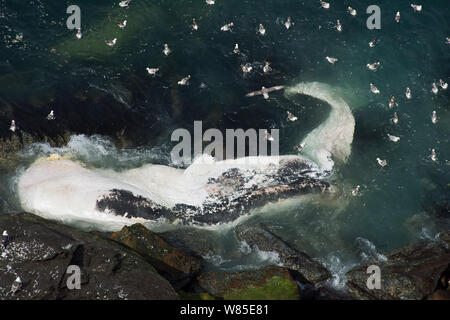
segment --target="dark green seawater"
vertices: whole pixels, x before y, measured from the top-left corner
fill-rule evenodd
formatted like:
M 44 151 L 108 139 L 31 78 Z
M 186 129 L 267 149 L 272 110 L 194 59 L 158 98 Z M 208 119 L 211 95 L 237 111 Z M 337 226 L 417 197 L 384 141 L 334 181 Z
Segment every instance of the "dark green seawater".
M 170 133 L 177 128 L 192 128 L 194 120 L 203 120 L 203 128 L 280 128 L 280 153 L 292 154 L 292 147 L 327 117 L 329 107 L 324 103 L 302 96 L 289 100 L 281 94 L 273 94 L 270 100 L 244 98 L 247 92 L 274 85 L 294 85 L 300 82 L 318 81 L 336 88 L 351 108 L 356 122 L 352 153 L 348 163 L 336 166 L 333 179 L 338 191 L 331 197 L 286 202 L 258 210 L 246 223 L 265 222 L 282 237 L 308 253 L 321 259 L 338 274 L 367 256 L 374 256 L 425 237 L 433 237 L 448 224 L 450 201 L 450 121 L 449 88 L 433 95 L 430 85 L 440 79 L 450 83 L 450 48 L 445 39 L 450 36 L 450 4 L 448 0 L 423 1 L 423 12 L 415 13 L 406 1 L 332 1 L 330 10 L 321 9 L 318 1 L 279 0 L 268 1 L 217 0 L 214 6 L 207 6 L 203 0 L 132 1 L 128 9 L 120 8 L 117 1 L 36 1 L 0 0 L 0 136 L 5 139 L 14 135 L 7 129 L 14 118 L 19 129 L 43 137 L 56 137 L 65 133 L 86 134 L 86 138 L 77 137 L 67 148 L 89 166 L 119 169 L 135 167 L 149 162 L 170 164 Z M 228 228 L 212 233 L 218 240 L 216 251 L 210 254 L 216 268 L 244 268 L 271 262 L 270 255 L 244 256 Z M 40 144 L 27 149 L 13 168 L 2 169 L 1 208 L 7 214 L 21 209 L 14 191 L 14 178 L 34 159 L 55 150 Z M 83 39 L 76 40 L 75 31 L 66 29 L 66 8 L 72 4 L 80 5 Z M 381 7 L 381 30 L 367 30 L 365 9 L 373 3 Z M 252 63 L 255 71 L 244 78 L 240 68 L 240 63 Z M 87 137 L 95 134 L 121 141 L 122 150 L 103 139 Z M 190 87 L 179 87 L 176 82 L 188 74 L 192 76 Z M 154 79 L 148 76 L 145 67 L 160 67 L 160 72 Z M 265 76 L 261 68 L 265 60 L 269 60 L 274 71 Z M 369 71 L 365 64 L 380 60 L 382 66 L 375 72 Z M 287 109 L 300 117 L 295 123 L 285 121 Z M 234 21 L 233 32 L 220 32 L 220 26 Z M 268 35 L 261 37 L 256 33 L 259 22 L 265 26 Z M 398 106 L 390 110 L 387 103 L 393 94 L 397 97 Z M 169 44 L 173 54 L 166 58 L 162 53 L 164 42 Z M 389 165 L 383 169 L 375 162 L 377 157 L 388 160 Z M 382 93 L 374 96 L 369 89 L 369 83 L 374 83 Z M 325 61 L 325 56 L 337 57 L 340 61 L 334 66 Z M 291 15 L 294 26 L 286 31 L 283 23 Z M 232 53 L 235 43 L 239 43 L 243 55 L 237 56 Z M 356 18 L 345 12 L 348 5 L 358 10 Z M 361 195 L 353 197 L 350 190 L 361 184 Z M 53 109 L 57 118 L 51 123 L 44 118 Z M 103 41 L 118 38 L 117 46 L 110 48 Z M 430 121 L 433 109 L 437 111 L 439 121 L 435 125 Z M 387 139 L 388 132 L 402 139 L 396 144 Z M 196 33 L 190 27 L 193 18 L 197 18 L 199 29 Z M 125 19 L 129 21 L 124 31 L 118 28 L 117 23 Z M 411 87 L 413 99 L 406 100 L 405 87 Z M 431 148 L 436 148 L 438 161 L 430 160 Z M 342 22 L 343 32 L 337 32 L 335 26 L 337 18 Z M 402 12 L 400 24 L 393 21 L 396 11 Z M 399 125 L 391 123 L 394 111 L 398 112 Z M 379 42 L 373 49 L 367 45 L 375 36 Z M 19 33 L 24 35 L 22 41 L 13 41 Z

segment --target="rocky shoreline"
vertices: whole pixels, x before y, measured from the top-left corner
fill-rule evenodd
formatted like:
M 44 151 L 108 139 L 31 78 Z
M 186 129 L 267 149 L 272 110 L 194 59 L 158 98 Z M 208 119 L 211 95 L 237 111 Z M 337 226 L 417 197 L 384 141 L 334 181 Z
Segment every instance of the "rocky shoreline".
M 348 292 L 338 291 L 328 286 L 326 281 L 332 275 L 325 267 L 313 258 L 295 249 L 261 225 L 248 227 L 240 225 L 236 230 L 236 238 L 247 243 L 249 247 L 275 252 L 279 255 L 282 266 L 269 266 L 256 270 L 222 272 L 205 270 L 205 260 L 172 232 L 157 234 L 139 224 L 125 227 L 120 231 L 114 233 L 86 232 L 26 213 L 0 217 L 0 231 L 8 230 L 8 234 L 1 249 L 0 262 L 0 300 L 77 299 L 104 299 L 108 300 L 123 299 L 236 299 L 331 300 L 354 299 L 360 300 L 433 299 L 450 299 L 449 281 L 450 277 L 450 233 L 442 233 L 438 239 L 421 242 L 400 248 L 386 255 L 387 261 L 365 262 L 346 273 Z M 365 284 L 370 275 L 365 272 L 370 264 L 377 264 L 381 270 L 381 289 L 369 290 Z M 79 266 L 81 271 L 81 289 L 69 289 L 66 282 L 71 273 L 66 273 L 69 265 Z M 21 277 L 22 283 L 19 290 L 13 294 L 11 287 L 17 277 Z

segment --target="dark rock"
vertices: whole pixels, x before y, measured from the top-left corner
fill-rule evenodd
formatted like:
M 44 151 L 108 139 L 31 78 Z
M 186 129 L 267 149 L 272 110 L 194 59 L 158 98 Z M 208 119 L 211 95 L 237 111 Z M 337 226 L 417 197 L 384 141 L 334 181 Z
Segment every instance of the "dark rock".
M 445 270 L 449 267 L 450 261 L 450 254 L 449 250 L 450 242 L 450 233 L 440 235 L 440 239 L 431 241 L 424 241 L 397 249 L 387 255 L 387 261 L 368 261 L 352 269 L 346 274 L 349 291 L 359 299 L 381 299 L 385 300 L 404 299 L 423 299 L 432 293 L 438 285 L 438 282 Z M 376 265 L 380 267 L 381 273 L 381 289 L 368 289 L 366 284 L 369 276 L 366 272 L 369 265 Z
M 233 272 L 208 272 L 198 277 L 199 286 L 211 295 L 217 298 L 222 298 L 228 300 L 295 300 L 299 299 L 300 291 L 295 281 L 292 277 L 288 269 L 277 267 L 269 267 L 258 270 Z
M 156 234 L 147 229 L 146 227 L 140 224 L 136 224 L 129 227 L 125 226 L 121 231 L 114 233 L 109 237 L 114 240 L 120 242 L 142 255 L 147 260 L 167 279 L 178 289 L 182 287 L 191 279 L 197 275 L 200 271 L 202 263 L 200 258 L 189 255 L 183 251 L 172 246 Z
M 316 284 L 327 279 L 331 276 L 328 270 L 323 266 L 309 257 L 308 255 L 293 248 L 262 225 L 250 226 L 241 225 L 236 228 L 236 234 L 239 241 L 244 241 L 252 248 L 257 248 L 262 251 L 275 252 L 279 255 L 280 260 L 286 267 L 296 271 L 299 273 L 302 279 L 312 284 Z
M 177 299 L 178 296 L 167 280 L 161 277 L 151 265 L 136 253 L 117 243 L 92 233 L 88 233 L 25 213 L 0 218 L 0 230 L 8 230 L 10 241 L 0 254 L 0 299 Z M 69 265 L 78 265 L 81 270 L 81 289 L 68 289 L 66 283 L 70 274 L 66 273 Z M 14 295 L 10 293 L 11 285 L 17 276 L 21 276 L 23 283 L 21 290 Z

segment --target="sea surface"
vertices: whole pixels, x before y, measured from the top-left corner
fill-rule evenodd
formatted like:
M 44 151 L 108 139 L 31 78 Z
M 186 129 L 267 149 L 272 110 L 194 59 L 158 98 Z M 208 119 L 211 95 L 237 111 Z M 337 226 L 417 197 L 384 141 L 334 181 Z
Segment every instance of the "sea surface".
M 15 134 L 7 130 L 13 118 L 20 130 L 44 137 L 58 137 L 67 131 L 74 133 L 67 147 L 53 148 L 46 144 L 34 144 L 24 149 L 19 159 L 1 169 L 0 206 L 3 215 L 22 210 L 15 188 L 18 177 L 34 159 L 54 153 L 69 153 L 88 167 L 123 170 L 149 163 L 172 165 L 170 134 L 177 128 L 193 129 L 194 120 L 202 120 L 204 129 L 280 129 L 280 154 L 295 154 L 293 147 L 327 118 L 330 108 L 325 102 L 305 96 L 287 97 L 281 92 L 273 93 L 268 101 L 260 97 L 246 98 L 245 93 L 277 85 L 293 86 L 303 82 L 320 82 L 334 89 L 350 107 L 356 123 L 351 155 L 346 163 L 336 163 L 331 180 L 337 191 L 331 196 L 310 196 L 293 199 L 254 210 L 244 224 L 264 223 L 291 244 L 324 262 L 334 273 L 334 285 L 341 287 L 345 284 L 343 273 L 354 264 L 369 258 L 384 259 L 383 253 L 423 238 L 435 238 L 440 228 L 438 217 L 450 215 L 450 88 L 433 94 L 430 86 L 441 79 L 450 83 L 450 45 L 445 42 L 450 35 L 450 2 L 446 0 L 423 1 L 423 12 L 414 12 L 408 1 L 330 1 L 330 9 L 321 8 L 317 0 L 219 0 L 211 7 L 202 0 L 132 1 L 128 8 L 120 8 L 117 1 L 98 0 L 56 1 L 0 0 L 0 137 L 8 138 Z M 233 238 L 233 227 L 225 226 L 211 230 L 197 230 L 201 242 L 203 232 L 217 239 L 215 247 L 207 256 L 213 269 L 230 270 L 251 268 L 278 262 L 275 254 L 263 252 L 250 252 Z M 79 41 L 66 26 L 66 8 L 72 4 L 80 6 L 83 38 Z M 381 30 L 368 30 L 366 8 L 373 3 L 381 7 Z M 252 63 L 253 71 L 244 77 L 240 67 L 244 63 Z M 192 76 L 189 86 L 181 87 L 176 83 L 188 74 Z M 160 67 L 157 77 L 149 77 L 145 67 Z M 220 27 L 229 22 L 235 23 L 232 32 L 221 32 Z M 365 66 L 378 60 L 382 63 L 376 72 L 371 71 Z M 271 61 L 272 73 L 263 74 L 264 61 Z M 168 43 L 173 53 L 167 57 L 162 53 L 164 43 Z M 287 110 L 300 118 L 295 122 L 286 121 Z M 294 25 L 287 31 L 283 23 L 289 15 Z M 389 109 L 388 101 L 394 95 L 399 106 Z M 260 22 L 268 30 L 264 37 L 257 33 Z M 389 162 L 383 169 L 376 161 L 377 156 Z M 355 18 L 346 11 L 349 5 L 358 10 Z M 117 44 L 110 48 L 104 42 L 117 37 Z M 54 109 L 56 119 L 48 122 L 46 115 Z M 353 197 L 351 191 L 357 185 L 361 186 L 360 194 Z M 401 138 L 396 144 L 388 139 L 387 133 Z M 406 86 L 412 89 L 412 99 L 405 99 Z M 190 26 L 195 17 L 200 29 L 195 32 Z M 370 93 L 370 82 L 380 90 L 380 94 Z M 326 55 L 340 60 L 334 65 L 327 62 Z M 239 44 L 241 55 L 232 54 L 235 43 Z M 439 121 L 434 125 L 430 119 L 434 109 Z M 431 161 L 431 149 L 436 149 L 438 161 Z M 344 27 L 341 33 L 335 29 L 338 18 Z M 391 122 L 394 112 L 398 112 L 399 124 Z M 124 30 L 116 24 L 126 19 L 128 23 Z M 400 23 L 393 21 L 397 10 L 401 13 Z M 373 49 L 367 44 L 376 36 L 377 42 Z

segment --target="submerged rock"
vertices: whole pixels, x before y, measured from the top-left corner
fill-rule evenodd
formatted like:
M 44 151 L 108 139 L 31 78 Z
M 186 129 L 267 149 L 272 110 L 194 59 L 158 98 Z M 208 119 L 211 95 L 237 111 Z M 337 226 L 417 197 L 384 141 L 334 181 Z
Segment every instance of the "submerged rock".
M 113 241 L 104 238 L 94 233 L 87 233 L 25 213 L 0 218 L 0 230 L 8 230 L 9 240 L 5 248 L 1 249 L 0 262 L 0 299 L 153 299 L 178 299 L 178 296 L 167 280 L 161 277 L 151 265 L 136 253 Z M 72 274 L 66 274 L 69 265 L 77 265 L 81 271 L 81 289 L 68 289 L 67 281 Z M 21 277 L 22 285 L 19 291 L 13 295 L 11 291 L 11 285 L 17 277 Z
M 113 233 L 110 237 L 114 240 L 124 244 L 140 254 L 147 260 L 167 279 L 176 287 L 180 288 L 184 285 L 191 279 L 199 273 L 202 265 L 201 259 L 187 254 L 183 251 L 174 247 L 168 243 L 159 236 L 149 230 L 144 226 L 140 224 L 136 224 L 129 227 L 125 226 L 121 231 Z
M 308 255 L 293 248 L 262 225 L 250 226 L 243 225 L 236 228 L 236 235 L 239 241 L 244 241 L 253 249 L 257 248 L 262 251 L 273 252 L 277 253 L 281 262 L 287 267 L 298 272 L 303 279 L 312 284 L 316 284 L 331 277 L 331 275 L 327 269 L 319 263 L 310 258 Z
M 300 293 L 299 289 L 295 281 L 292 277 L 288 269 L 277 267 L 270 267 L 258 270 L 234 272 L 208 272 L 198 277 L 199 286 L 212 296 L 229 300 L 295 300 L 299 299 Z
M 359 299 L 381 299 L 385 300 L 408 299 L 423 299 L 433 293 L 438 285 L 438 281 L 442 278 L 443 273 L 448 269 L 450 262 L 450 233 L 446 233 L 441 235 L 439 239 L 435 240 L 424 241 L 411 245 L 400 248 L 386 255 L 388 261 L 368 261 L 352 269 L 346 274 L 349 291 Z M 371 265 L 376 265 L 380 267 L 381 275 L 381 289 L 368 289 L 367 284 L 367 280 L 370 275 L 367 272 L 367 268 Z

